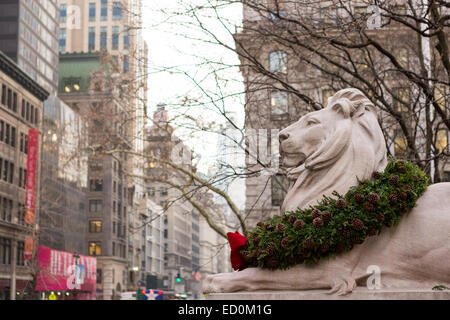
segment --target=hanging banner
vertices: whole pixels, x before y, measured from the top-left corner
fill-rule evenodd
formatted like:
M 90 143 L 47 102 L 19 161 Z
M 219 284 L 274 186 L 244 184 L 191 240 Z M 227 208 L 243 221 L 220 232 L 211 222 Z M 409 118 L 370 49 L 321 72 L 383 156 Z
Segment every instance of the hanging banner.
M 38 153 L 38 145 L 39 131 L 34 129 L 29 129 L 28 136 L 28 153 L 27 166 L 27 170 L 26 197 L 26 207 L 24 221 L 28 224 L 34 224 L 35 204 L 36 178 L 37 163 Z
M 24 250 L 24 258 L 25 262 L 27 260 L 31 261 L 32 259 L 33 250 L 34 242 L 32 237 L 28 237 L 25 239 Z

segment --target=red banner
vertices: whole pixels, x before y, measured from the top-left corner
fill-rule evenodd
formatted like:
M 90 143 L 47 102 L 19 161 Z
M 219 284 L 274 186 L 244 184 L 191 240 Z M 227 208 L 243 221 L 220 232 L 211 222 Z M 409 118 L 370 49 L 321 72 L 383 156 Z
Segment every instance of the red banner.
M 27 260 L 31 261 L 32 259 L 33 250 L 34 242 L 32 237 L 28 237 L 25 239 L 24 250 L 24 260 Z
M 38 153 L 38 145 L 39 131 L 34 129 L 29 129 L 28 136 L 28 152 L 27 167 L 27 171 L 26 198 L 26 209 L 24 221 L 28 224 L 34 224 L 35 204 L 36 178 L 37 163 Z

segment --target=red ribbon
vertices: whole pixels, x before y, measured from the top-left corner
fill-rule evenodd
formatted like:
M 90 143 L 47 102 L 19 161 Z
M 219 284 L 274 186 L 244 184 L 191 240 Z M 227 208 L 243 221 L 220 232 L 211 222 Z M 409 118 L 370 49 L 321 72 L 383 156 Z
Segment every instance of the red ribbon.
M 245 261 L 242 256 L 241 257 L 240 251 L 245 244 L 247 243 L 248 239 L 244 236 L 237 232 L 233 233 L 228 231 L 227 235 L 231 250 L 230 258 L 232 266 L 234 270 L 239 270 L 239 271 L 243 270 L 247 267 Z

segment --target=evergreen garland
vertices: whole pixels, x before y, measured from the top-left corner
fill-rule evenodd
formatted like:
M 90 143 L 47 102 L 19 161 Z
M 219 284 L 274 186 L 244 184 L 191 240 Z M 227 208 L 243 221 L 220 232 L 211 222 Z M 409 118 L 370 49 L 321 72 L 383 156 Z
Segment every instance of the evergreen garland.
M 427 188 L 429 180 L 422 170 L 408 161 L 400 160 L 391 160 L 383 173 L 374 172 L 371 180 L 358 181 L 358 186 L 354 186 L 344 195 L 333 193 L 336 198 L 324 197 L 317 205 L 276 216 L 264 222 L 259 222 L 255 230 L 249 234 L 249 241 L 242 247 L 240 254 L 245 261 L 248 267 L 257 267 L 269 269 L 286 269 L 294 265 L 303 263 L 308 264 L 316 263 L 321 259 L 351 250 L 355 244 L 362 244 L 367 237 L 379 234 L 385 226 L 389 227 L 398 223 L 402 215 L 406 213 L 415 206 L 417 200 Z

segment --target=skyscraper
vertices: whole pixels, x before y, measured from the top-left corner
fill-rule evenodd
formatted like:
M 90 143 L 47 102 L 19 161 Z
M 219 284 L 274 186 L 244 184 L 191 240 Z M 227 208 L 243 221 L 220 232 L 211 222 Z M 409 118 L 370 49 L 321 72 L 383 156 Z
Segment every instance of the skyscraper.
M 56 94 L 57 90 L 58 76 L 58 20 L 59 12 L 56 0 L 5 0 L 0 2 L 0 49 L 13 60 L 34 80 L 38 83 L 51 94 Z

